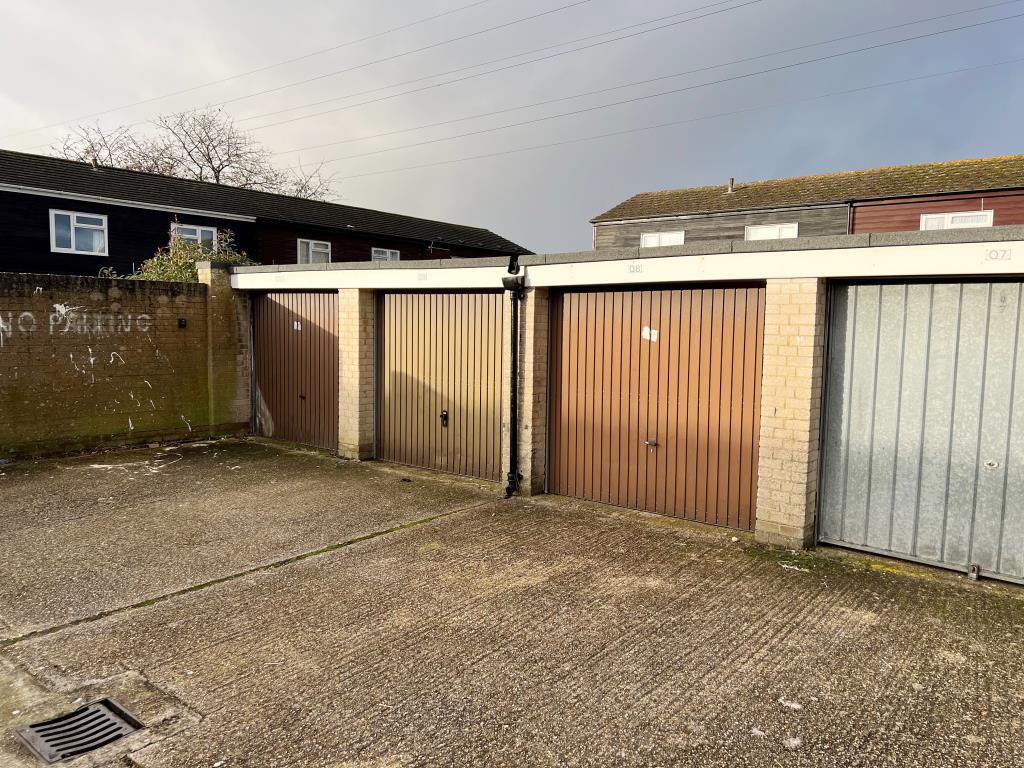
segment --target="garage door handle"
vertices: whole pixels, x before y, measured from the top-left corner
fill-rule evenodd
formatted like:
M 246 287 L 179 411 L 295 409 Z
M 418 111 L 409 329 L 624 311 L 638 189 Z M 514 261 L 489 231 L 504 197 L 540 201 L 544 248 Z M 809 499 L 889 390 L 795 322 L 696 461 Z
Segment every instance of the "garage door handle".
M 657 444 L 658 446 L 657 440 L 645 440 L 645 445 L 649 447 L 657 447 Z
M 449 423 L 449 414 L 448 410 L 442 410 L 440 413 L 440 419 L 442 427 L 447 427 Z

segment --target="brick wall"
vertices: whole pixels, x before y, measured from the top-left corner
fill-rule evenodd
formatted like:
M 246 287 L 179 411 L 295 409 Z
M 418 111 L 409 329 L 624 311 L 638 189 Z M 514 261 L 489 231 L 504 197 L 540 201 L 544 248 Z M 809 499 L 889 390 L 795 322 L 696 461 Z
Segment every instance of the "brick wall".
M 0 457 L 56 453 L 247 429 L 249 420 L 248 327 L 247 299 L 233 296 L 222 269 L 212 271 L 219 276 L 216 286 L 49 275 L 0 274 Z
M 791 547 L 807 546 L 813 542 L 817 492 L 821 398 L 822 394 L 826 296 L 824 280 L 812 279 L 768 279 L 766 297 L 757 506 L 755 535 L 759 541 Z
M 375 295 L 372 290 L 342 289 L 339 294 L 339 456 L 352 459 L 368 459 L 373 457 L 375 440 Z
M 549 308 L 549 293 L 547 288 L 532 288 L 527 292 L 522 315 L 520 398 L 521 409 L 520 462 L 524 476 L 523 487 L 525 493 L 536 494 L 544 492 L 546 463 L 547 427 Z
M 200 263 L 199 281 L 207 287 L 206 315 L 207 337 L 207 366 L 209 374 L 208 399 L 209 425 L 216 432 L 235 431 L 249 424 L 251 411 L 251 381 L 252 359 L 251 332 L 251 303 L 248 294 L 234 291 L 230 286 L 230 275 L 226 269 L 213 267 L 208 263 Z

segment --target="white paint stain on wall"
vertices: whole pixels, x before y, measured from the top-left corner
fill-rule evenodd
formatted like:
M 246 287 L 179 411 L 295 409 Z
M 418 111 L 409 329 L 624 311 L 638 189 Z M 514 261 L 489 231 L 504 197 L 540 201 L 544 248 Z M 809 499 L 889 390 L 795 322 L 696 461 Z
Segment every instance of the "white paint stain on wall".
M 67 318 L 81 308 L 61 303 L 56 303 L 53 305 L 54 309 L 54 315 L 61 319 Z

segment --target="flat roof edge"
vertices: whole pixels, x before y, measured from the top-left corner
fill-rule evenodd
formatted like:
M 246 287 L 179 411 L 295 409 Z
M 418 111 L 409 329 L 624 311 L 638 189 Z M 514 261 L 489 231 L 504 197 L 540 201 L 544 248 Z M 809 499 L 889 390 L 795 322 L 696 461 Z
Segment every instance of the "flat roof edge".
M 795 238 L 782 240 L 750 241 L 720 240 L 700 241 L 682 245 L 651 248 L 630 247 L 520 256 L 519 263 L 524 266 L 688 256 L 716 255 L 734 253 L 768 253 L 784 251 L 819 250 L 908 246 L 1017 241 L 1024 240 L 1024 225 L 1003 226 L 937 231 L 892 232 Z M 493 258 L 450 260 L 412 260 L 401 262 L 340 262 L 328 264 L 231 266 L 230 271 L 235 274 L 290 272 L 311 272 L 358 269 L 401 270 L 415 269 L 420 270 L 462 268 L 492 268 L 508 264 L 506 260 Z

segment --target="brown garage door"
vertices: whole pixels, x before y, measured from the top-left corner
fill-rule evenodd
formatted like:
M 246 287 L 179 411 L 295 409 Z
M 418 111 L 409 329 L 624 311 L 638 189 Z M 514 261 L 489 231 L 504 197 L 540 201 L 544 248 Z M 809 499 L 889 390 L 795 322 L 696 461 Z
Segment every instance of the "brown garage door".
M 752 529 L 754 520 L 764 308 L 764 286 L 656 290 L 567 292 L 554 302 L 552 333 L 550 488 L 556 493 L 736 528 Z
M 255 394 L 255 431 L 264 436 L 330 450 L 338 450 L 338 313 L 336 292 L 273 292 L 253 296 Z
M 381 459 L 492 480 L 500 480 L 501 471 L 502 341 L 504 337 L 502 293 L 415 292 L 411 293 L 383 293 L 379 298 L 378 455 Z

